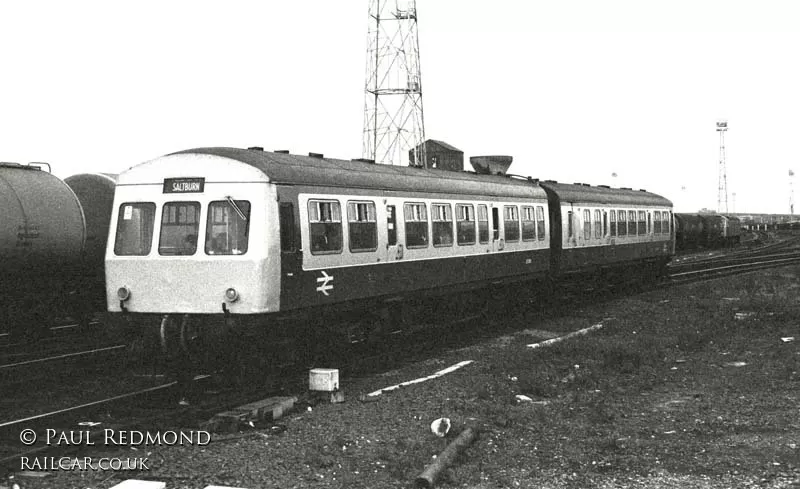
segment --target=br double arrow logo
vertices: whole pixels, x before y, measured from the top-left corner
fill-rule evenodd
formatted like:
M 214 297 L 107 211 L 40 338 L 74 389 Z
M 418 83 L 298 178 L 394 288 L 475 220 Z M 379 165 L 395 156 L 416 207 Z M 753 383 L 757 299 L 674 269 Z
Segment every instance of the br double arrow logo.
M 333 275 L 328 275 L 325 271 L 321 271 L 322 275 L 316 279 L 318 284 L 320 284 L 316 289 L 317 292 L 322 292 L 325 296 L 329 296 L 329 291 L 333 290 L 334 286 L 330 284 L 334 279 Z

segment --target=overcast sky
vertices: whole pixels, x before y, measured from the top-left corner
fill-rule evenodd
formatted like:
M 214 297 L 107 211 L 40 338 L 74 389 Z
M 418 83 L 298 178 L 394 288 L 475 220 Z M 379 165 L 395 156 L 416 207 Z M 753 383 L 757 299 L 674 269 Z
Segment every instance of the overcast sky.
M 730 123 L 726 139 L 729 210 L 740 212 L 789 213 L 789 169 L 800 172 L 800 155 L 795 141 L 800 137 L 800 8 L 794 0 L 608 0 L 497 0 L 490 2 L 459 0 L 417 0 L 426 136 L 451 143 L 469 155 L 513 154 L 511 172 L 545 179 L 644 188 L 671 199 L 679 212 L 717 207 L 719 140 L 715 122 L 724 118 Z M 0 161 L 48 161 L 60 178 L 82 172 L 116 172 L 161 155 L 196 146 L 261 146 L 349 159 L 361 156 L 368 0 L 228 1 L 45 2 L 0 0 Z

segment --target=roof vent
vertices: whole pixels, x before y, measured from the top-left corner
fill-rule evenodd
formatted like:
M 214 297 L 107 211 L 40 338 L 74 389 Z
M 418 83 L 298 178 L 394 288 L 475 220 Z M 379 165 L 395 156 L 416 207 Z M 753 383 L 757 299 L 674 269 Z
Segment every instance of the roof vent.
M 351 160 L 351 161 L 356 162 L 368 163 L 373 164 L 375 163 L 375 160 L 371 159 L 363 158 L 356 158 Z
M 555 180 L 544 180 L 544 183 L 551 183 L 556 184 L 559 182 Z
M 598 187 L 609 189 L 611 188 L 610 186 L 606 185 L 598 185 Z
M 317 158 L 321 159 L 324 158 L 324 154 L 320 153 L 316 153 L 310 152 L 308 154 L 309 157 Z
M 284 154 L 288 154 L 290 153 L 289 150 L 275 150 L 274 153 Z
M 621 187 L 621 190 L 632 190 L 632 188 L 628 187 Z
M 247 148 L 248 150 L 259 151 L 264 151 L 264 147 L 254 146 L 253 147 L 249 147 Z
M 480 156 L 470 157 L 470 162 L 477 174 L 505 175 L 513 160 L 513 156 L 501 155 L 494 155 L 490 156 Z
M 639 189 L 640 192 L 647 192 L 647 190 L 645 189 Z

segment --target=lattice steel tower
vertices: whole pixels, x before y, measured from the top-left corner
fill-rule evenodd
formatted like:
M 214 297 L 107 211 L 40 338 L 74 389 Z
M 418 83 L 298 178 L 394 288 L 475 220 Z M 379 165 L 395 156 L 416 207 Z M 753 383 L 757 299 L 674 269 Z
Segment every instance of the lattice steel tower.
M 728 213 L 728 203 L 727 178 L 725 156 L 724 135 L 728 128 L 727 121 L 720 121 L 716 123 L 716 130 L 720 135 L 719 165 L 718 188 L 718 199 L 717 212 L 723 213 Z
M 363 143 L 362 156 L 378 163 L 405 165 L 411 149 L 420 148 L 422 151 L 414 151 L 412 165 L 424 167 L 424 130 L 419 48 L 417 29 L 416 0 L 370 0 L 364 114 Z

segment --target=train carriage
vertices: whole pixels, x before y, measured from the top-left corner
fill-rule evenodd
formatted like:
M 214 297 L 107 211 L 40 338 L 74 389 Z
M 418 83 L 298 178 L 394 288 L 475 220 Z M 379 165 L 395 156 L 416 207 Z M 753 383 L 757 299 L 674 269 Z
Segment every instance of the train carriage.
M 458 172 L 377 165 L 368 162 L 329 159 L 319 155 L 301 156 L 255 149 L 207 148 L 172 154 L 134 167 L 119 176 L 106 261 L 109 311 L 158 315 L 219 315 L 245 317 L 292 314 L 317 308 L 359 310 L 389 309 L 393 305 L 443 294 L 542 278 L 548 273 L 550 260 L 549 220 L 546 193 L 531 181 Z
M 553 224 L 553 235 L 557 237 L 551 244 L 553 251 L 551 269 L 554 274 L 564 275 L 613 271 L 619 271 L 633 263 L 644 264 L 653 274 L 662 274 L 666 264 L 674 253 L 674 230 L 672 226 L 672 205 L 670 201 L 656 194 L 628 189 L 614 189 L 604 186 L 590 186 L 586 184 L 568 184 L 546 181 L 540 183 L 549 197 L 550 219 Z

